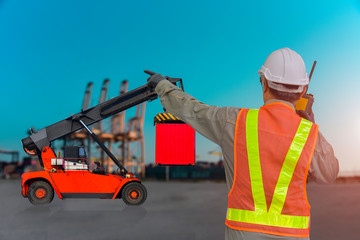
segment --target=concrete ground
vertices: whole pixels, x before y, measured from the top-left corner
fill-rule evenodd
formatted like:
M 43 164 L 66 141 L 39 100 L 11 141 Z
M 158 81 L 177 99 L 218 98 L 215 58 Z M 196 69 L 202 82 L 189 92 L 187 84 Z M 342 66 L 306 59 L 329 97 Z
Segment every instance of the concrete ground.
M 193 183 L 173 182 L 169 183 L 159 182 L 143 182 L 148 190 L 148 198 L 144 205 L 137 207 L 127 207 L 122 200 L 80 199 L 59 200 L 56 196 L 50 205 L 38 207 L 31 205 L 20 193 L 20 180 L 0 180 L 0 240 L 24 239 L 28 240 L 63 239 L 107 239 L 151 239 L 161 240 L 166 239 L 177 240 L 208 239 L 224 239 L 224 221 L 226 209 L 226 188 L 224 183 L 205 182 Z M 312 206 L 311 239 L 320 240 L 359 239 L 360 233 L 360 184 L 352 184 L 324 185 L 310 184 L 308 188 L 309 200 Z

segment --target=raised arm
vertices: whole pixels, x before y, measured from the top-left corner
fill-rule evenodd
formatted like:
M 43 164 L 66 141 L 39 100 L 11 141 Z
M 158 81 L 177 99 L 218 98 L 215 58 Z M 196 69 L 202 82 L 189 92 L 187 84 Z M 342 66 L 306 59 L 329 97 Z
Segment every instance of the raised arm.
M 162 105 L 168 112 L 175 115 L 188 124 L 201 134 L 215 143 L 220 144 L 222 139 L 223 131 L 226 121 L 227 109 L 226 107 L 220 108 L 216 106 L 210 106 L 199 101 L 190 95 L 184 92 L 179 88 L 166 80 L 161 80 L 156 86 L 155 90 L 159 97 Z

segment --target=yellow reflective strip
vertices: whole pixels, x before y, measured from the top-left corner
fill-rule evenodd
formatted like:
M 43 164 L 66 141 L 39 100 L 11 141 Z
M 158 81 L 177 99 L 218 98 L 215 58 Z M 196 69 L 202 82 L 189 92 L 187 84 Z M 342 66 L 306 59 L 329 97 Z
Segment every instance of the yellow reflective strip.
M 159 119 L 157 120 L 161 122 L 161 120 L 157 115 L 156 118 Z
M 303 118 L 300 123 L 294 138 L 290 146 L 290 148 L 285 158 L 275 189 L 272 201 L 269 209 L 269 213 L 280 214 L 283 208 L 287 193 L 289 185 L 293 175 L 296 166 L 304 147 L 309 135 L 313 123 Z
M 164 121 L 165 119 L 162 115 L 161 113 L 158 114 Z
M 267 207 L 264 190 L 262 176 L 260 161 L 259 153 L 258 134 L 258 114 L 259 110 L 255 109 L 250 109 L 246 117 L 246 140 L 248 159 L 250 175 L 251 184 L 252 192 L 254 200 L 255 210 L 257 212 L 267 212 Z
M 176 116 L 175 116 L 177 120 L 181 120 Z
M 169 112 L 168 114 L 173 120 L 177 120 L 173 117 L 173 114 L 172 116 Z
M 262 212 L 258 212 L 247 210 L 228 208 L 227 213 L 227 220 L 247 223 L 264 225 L 268 226 L 281 227 L 301 229 L 308 229 L 309 225 L 309 216 L 301 216 L 285 215 L 270 213 Z
M 166 115 L 168 114 L 164 113 L 163 114 L 167 119 L 171 119 Z

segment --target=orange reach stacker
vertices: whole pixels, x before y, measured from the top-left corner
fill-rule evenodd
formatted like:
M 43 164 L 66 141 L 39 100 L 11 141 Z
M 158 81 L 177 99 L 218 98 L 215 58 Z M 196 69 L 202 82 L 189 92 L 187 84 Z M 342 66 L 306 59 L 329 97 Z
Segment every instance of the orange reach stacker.
M 29 137 L 22 139 L 23 148 L 27 154 L 34 156 L 38 156 L 41 166 L 45 169 L 43 171 L 24 173 L 22 176 L 22 193 L 23 197 L 27 197 L 31 203 L 37 205 L 50 203 L 54 196 L 54 190 L 60 199 L 69 198 L 100 198 L 109 199 L 122 198 L 125 203 L 129 205 L 140 205 L 146 200 L 147 194 L 146 188 L 142 185 L 140 180 L 126 170 L 116 158 L 103 143 L 88 127 L 88 126 L 129 108 L 146 101 L 151 101 L 157 98 L 157 93 L 146 84 L 138 88 L 118 96 L 105 102 L 85 110 L 66 119 L 44 128 L 36 132 L 32 131 Z M 50 146 L 52 141 L 59 139 L 82 128 L 86 130 L 93 139 L 118 167 L 117 174 L 111 174 L 107 172 L 101 167 L 99 162 L 93 163 L 86 159 L 86 153 L 84 147 L 79 147 L 73 146 L 64 148 L 64 158 L 57 158 Z M 183 89 L 182 79 L 166 77 L 171 82 L 175 84 L 179 83 Z

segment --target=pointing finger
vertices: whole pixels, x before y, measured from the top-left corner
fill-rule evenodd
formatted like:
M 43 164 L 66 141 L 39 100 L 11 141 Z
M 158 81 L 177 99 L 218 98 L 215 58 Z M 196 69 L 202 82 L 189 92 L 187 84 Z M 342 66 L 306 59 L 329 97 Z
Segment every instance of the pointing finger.
M 147 70 L 144 70 L 145 73 L 151 75 L 152 76 L 153 75 L 157 73 Z

